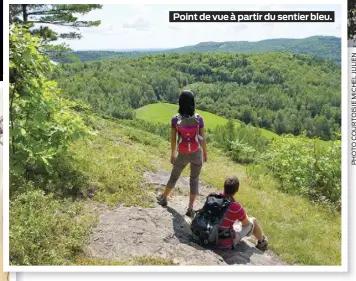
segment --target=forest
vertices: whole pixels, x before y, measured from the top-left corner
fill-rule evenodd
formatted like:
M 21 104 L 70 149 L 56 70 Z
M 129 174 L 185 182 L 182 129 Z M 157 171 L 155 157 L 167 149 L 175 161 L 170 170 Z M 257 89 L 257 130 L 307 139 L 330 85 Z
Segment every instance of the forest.
M 66 54 L 56 57 L 54 53 L 51 56 L 54 61 L 61 62 L 73 62 L 73 58 L 69 58 L 69 54 L 83 62 L 106 59 L 117 58 L 135 58 L 150 54 L 154 55 L 160 53 L 180 53 L 203 52 L 234 53 L 250 53 L 287 52 L 299 54 L 311 55 L 315 57 L 327 59 L 337 63 L 341 63 L 341 39 L 336 37 L 328 36 L 313 36 L 308 38 L 298 39 L 287 39 L 285 38 L 264 40 L 255 42 L 241 41 L 215 42 L 202 42 L 195 45 L 163 50 L 122 51 L 103 50 L 91 51 L 73 51 Z
M 336 139 L 340 133 L 341 117 L 340 111 L 341 93 L 341 72 L 338 64 L 311 56 L 287 53 L 245 54 L 211 53 L 190 53 L 186 54 L 166 54 L 148 55 L 134 59 L 116 59 L 83 63 L 61 64 L 61 68 L 50 74 L 49 78 L 57 80 L 64 95 L 70 99 L 81 100 L 91 105 L 95 111 L 119 118 L 135 118 L 134 109 L 156 102 L 177 103 L 177 92 L 184 88 L 193 90 L 197 97 L 197 108 L 231 119 L 236 119 L 249 124 L 270 130 L 279 134 L 290 134 L 297 135 L 304 133 L 309 137 L 318 137 L 324 140 Z

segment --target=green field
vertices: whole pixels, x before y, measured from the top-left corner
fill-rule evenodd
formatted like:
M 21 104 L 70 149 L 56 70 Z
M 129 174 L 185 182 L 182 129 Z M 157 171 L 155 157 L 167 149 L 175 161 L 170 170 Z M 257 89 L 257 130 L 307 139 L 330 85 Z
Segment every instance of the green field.
M 178 105 L 166 103 L 156 103 L 144 106 L 136 110 L 136 118 L 140 119 L 154 123 L 164 123 L 169 124 L 172 116 L 178 112 Z M 214 129 L 218 126 L 225 125 L 228 121 L 228 119 L 219 116 L 215 114 L 210 113 L 206 111 L 196 110 L 204 119 L 205 127 L 209 129 Z M 263 128 L 259 128 L 263 136 L 271 140 L 280 136 L 272 131 L 267 130 Z M 328 148 L 331 142 L 318 139 L 316 141 L 316 150 Z M 241 122 L 234 120 L 235 124 L 237 127 L 241 126 Z
M 169 123 L 173 115 L 178 112 L 178 105 L 171 104 L 167 103 L 157 103 L 153 104 L 150 104 L 142 107 L 136 110 L 136 118 L 141 119 L 154 123 Z M 228 119 L 219 116 L 205 111 L 197 110 L 197 113 L 201 115 L 204 119 L 205 127 L 209 129 L 214 129 L 218 126 L 225 125 L 228 121 Z M 262 128 L 260 128 L 262 135 L 269 139 L 274 138 L 279 136 L 275 133 Z M 241 126 L 241 122 L 235 121 L 237 127 Z

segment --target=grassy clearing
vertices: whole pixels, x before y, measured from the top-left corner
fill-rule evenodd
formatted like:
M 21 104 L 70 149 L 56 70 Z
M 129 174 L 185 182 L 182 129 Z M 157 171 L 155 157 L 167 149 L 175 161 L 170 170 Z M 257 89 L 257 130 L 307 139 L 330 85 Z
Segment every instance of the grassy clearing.
M 271 177 L 260 178 L 257 171 L 248 170 L 248 167 L 236 164 L 216 150 L 209 148 L 209 159 L 203 168 L 201 179 L 208 184 L 221 189 L 225 177 L 229 175 L 236 175 L 240 178 L 241 186 L 237 199 L 244 205 L 249 215 L 257 217 L 261 223 L 267 236 L 269 237 L 271 249 L 289 264 L 317 265 L 341 265 L 341 217 L 339 213 L 334 213 L 323 207 L 312 203 L 306 199 L 282 193 L 278 189 L 278 183 Z M 90 177 L 90 181 L 96 185 L 97 191 L 94 199 L 115 204 L 134 205 L 149 207 L 154 200 L 153 196 L 147 193 L 147 187 L 142 189 L 144 171 L 149 170 L 163 169 L 170 170 L 169 157 L 169 143 L 151 134 L 127 127 L 111 121 L 100 121 L 101 128 L 97 135 L 85 142 L 79 142 L 72 148 L 80 165 L 80 169 Z M 186 169 L 183 174 L 188 175 L 190 169 Z
M 159 155 L 156 146 L 163 141 L 157 136 L 128 127 L 122 126 L 110 121 L 98 120 L 98 125 L 100 128 L 96 136 L 75 143 L 71 148 L 71 150 L 76 160 L 77 168 L 89 178 L 91 192 L 95 194 L 94 199 L 98 201 L 116 205 L 119 204 L 126 206 L 135 206 L 139 205 L 145 207 L 151 207 L 154 199 L 147 195 L 148 188 L 143 189 L 143 173 L 148 170 L 155 170 L 154 163 Z
M 150 104 L 142 107 L 136 110 L 136 114 L 137 118 L 146 120 L 155 123 L 169 123 L 173 115 L 177 113 L 178 109 L 178 105 L 171 104 L 167 103 L 157 103 L 155 104 Z M 197 110 L 197 113 L 203 116 L 204 120 L 206 124 L 207 128 L 212 129 L 219 125 L 225 125 L 228 120 L 224 118 L 208 112 L 204 111 Z M 240 126 L 240 123 L 236 121 L 237 126 Z
M 136 110 L 136 115 L 138 119 L 142 119 L 154 123 L 164 123 L 169 124 L 170 121 L 173 115 L 177 113 L 178 109 L 178 105 L 166 103 L 157 103 L 144 106 Z M 204 119 L 206 127 L 210 129 L 214 129 L 218 126 L 226 125 L 228 119 L 219 116 L 205 111 L 197 110 L 197 111 Z M 263 128 L 259 128 L 263 137 L 265 137 L 270 140 L 280 137 L 280 136 L 273 132 Z M 322 150 L 328 143 L 327 141 L 318 140 L 317 143 Z M 237 128 L 241 127 L 241 123 L 235 120 L 234 122 Z

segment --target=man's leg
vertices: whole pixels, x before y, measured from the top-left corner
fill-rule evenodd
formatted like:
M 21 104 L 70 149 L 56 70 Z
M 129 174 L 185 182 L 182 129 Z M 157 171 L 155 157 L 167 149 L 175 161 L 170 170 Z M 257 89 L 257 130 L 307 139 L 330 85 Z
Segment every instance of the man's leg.
M 235 237 L 234 242 L 235 244 L 240 242 L 244 236 L 249 236 L 253 233 L 254 229 L 254 224 L 250 219 L 249 217 L 250 223 L 251 224 L 244 226 L 242 226 L 240 222 L 237 226 L 235 221 L 235 223 L 233 226 L 235 233 L 236 236 Z
M 253 231 L 253 235 L 257 238 L 258 241 L 256 247 L 257 248 L 263 251 L 267 249 L 268 243 L 268 238 L 264 235 L 263 234 L 262 228 L 260 226 L 256 218 L 252 217 L 249 217 L 250 221 L 253 222 L 254 227 Z
M 268 240 L 266 236 L 263 235 L 263 232 L 256 218 L 252 217 L 248 217 L 250 224 L 245 226 L 241 226 L 239 227 L 234 225 L 234 229 L 236 233 L 236 238 L 234 239 L 234 243 L 236 243 L 240 242 L 242 238 L 246 236 L 250 236 L 252 234 L 255 236 L 258 241 L 256 248 L 262 250 L 266 248 L 268 244 Z
M 263 232 L 256 218 L 252 217 L 249 217 L 249 220 L 253 223 L 254 227 L 253 230 L 253 234 L 256 238 L 258 241 L 262 241 L 264 236 L 263 237 Z

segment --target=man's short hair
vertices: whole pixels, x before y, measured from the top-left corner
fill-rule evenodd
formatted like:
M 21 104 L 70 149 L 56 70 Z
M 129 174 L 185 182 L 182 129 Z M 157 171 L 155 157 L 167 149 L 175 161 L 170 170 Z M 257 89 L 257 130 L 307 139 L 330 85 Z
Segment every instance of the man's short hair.
M 230 176 L 232 177 L 227 177 L 224 183 L 224 193 L 227 194 L 232 195 L 239 191 L 239 181 L 237 177 L 235 176 Z

